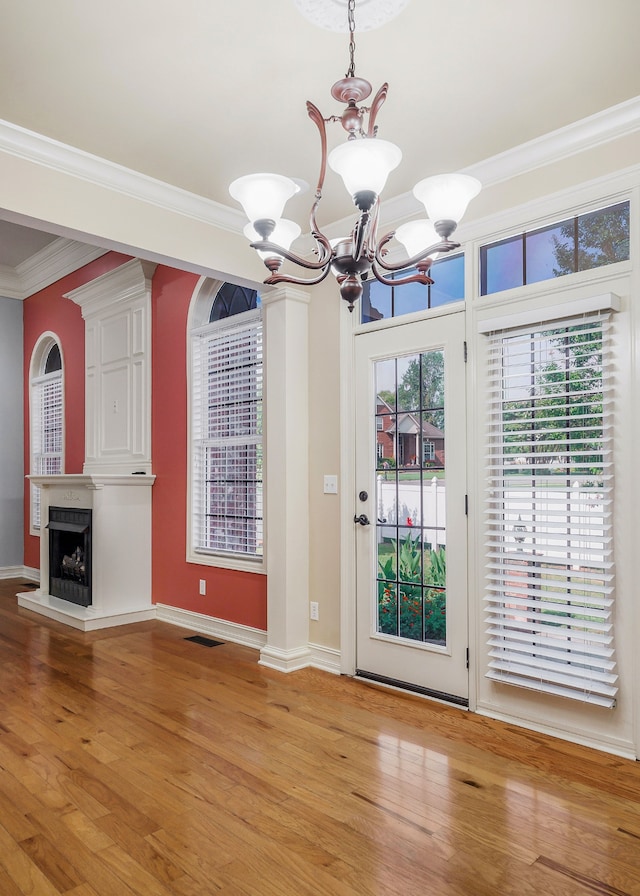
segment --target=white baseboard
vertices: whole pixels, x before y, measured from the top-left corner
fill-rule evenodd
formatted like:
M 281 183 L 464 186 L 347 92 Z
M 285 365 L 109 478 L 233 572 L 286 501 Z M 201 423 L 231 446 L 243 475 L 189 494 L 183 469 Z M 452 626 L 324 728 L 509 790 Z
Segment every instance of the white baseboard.
M 156 604 L 156 619 L 184 628 L 187 628 L 202 634 L 239 644 L 259 650 L 266 644 L 267 633 L 251 627 L 186 610 L 162 604 Z
M 315 668 L 337 675 L 341 675 L 341 654 L 339 650 L 312 643 L 309 646 L 311 653 L 311 660 L 310 665 Z
M 37 569 L 24 566 L 9 566 L 5 567 L 0 567 L 0 579 L 5 579 L 20 578 L 39 583 L 40 577 L 40 571 Z
M 289 650 L 285 650 L 272 646 L 264 646 L 261 650 L 259 663 L 269 668 L 286 673 L 298 671 L 312 665 L 311 658 L 311 651 L 309 646 L 300 647 Z
M 598 739 L 570 728 L 562 729 L 527 718 L 501 712 L 491 705 L 480 703 L 476 709 L 477 715 L 483 715 L 496 720 L 586 747 L 635 761 L 638 759 L 633 743 L 629 741 L 623 741 L 619 739 Z

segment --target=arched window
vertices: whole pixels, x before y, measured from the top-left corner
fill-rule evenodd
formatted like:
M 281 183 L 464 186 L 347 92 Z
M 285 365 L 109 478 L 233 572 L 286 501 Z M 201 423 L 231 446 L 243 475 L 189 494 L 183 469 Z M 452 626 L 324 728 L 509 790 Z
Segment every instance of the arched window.
M 36 345 L 32 354 L 30 384 L 30 472 L 34 475 L 55 475 L 63 472 L 63 370 L 61 350 L 56 337 L 51 334 L 44 334 Z M 39 533 L 41 523 L 40 516 L 40 489 L 32 483 L 31 490 L 31 528 L 34 533 Z
M 259 295 L 255 290 L 205 279 L 194 296 L 190 324 L 190 415 L 191 419 L 189 545 L 189 559 L 199 562 L 242 568 L 246 560 L 255 565 L 263 556 L 262 343 L 262 318 Z

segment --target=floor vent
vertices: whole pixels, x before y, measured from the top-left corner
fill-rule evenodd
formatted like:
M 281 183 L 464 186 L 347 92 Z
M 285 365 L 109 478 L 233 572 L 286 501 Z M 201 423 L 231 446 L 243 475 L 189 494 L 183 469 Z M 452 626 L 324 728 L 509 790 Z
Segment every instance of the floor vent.
M 184 639 L 186 640 L 207 647 L 215 647 L 220 646 L 225 643 L 223 642 L 208 638 L 204 636 L 198 635 L 188 637 Z

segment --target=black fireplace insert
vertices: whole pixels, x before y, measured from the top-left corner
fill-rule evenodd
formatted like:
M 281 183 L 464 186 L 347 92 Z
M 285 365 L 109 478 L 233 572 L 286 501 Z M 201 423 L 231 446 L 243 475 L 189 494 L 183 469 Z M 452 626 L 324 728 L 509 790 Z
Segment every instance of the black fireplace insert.
M 49 510 L 49 520 L 47 526 L 49 533 L 49 594 L 84 607 L 90 606 L 92 602 L 91 573 L 91 533 L 92 513 L 91 509 L 74 509 L 51 506 Z

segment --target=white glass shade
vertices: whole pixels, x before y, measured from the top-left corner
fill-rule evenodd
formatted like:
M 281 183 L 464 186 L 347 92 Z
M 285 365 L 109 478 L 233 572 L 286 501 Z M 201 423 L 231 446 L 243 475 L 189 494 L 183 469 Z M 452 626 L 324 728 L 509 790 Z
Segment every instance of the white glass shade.
M 348 192 L 352 196 L 361 191 L 371 191 L 378 196 L 384 189 L 389 173 L 399 165 L 403 153 L 395 144 L 376 138 L 362 138 L 348 141 L 333 149 L 328 158 L 329 167 L 341 176 Z
M 415 186 L 413 191 L 414 195 L 425 207 L 428 217 L 433 221 L 454 221 L 458 223 L 463 216 L 470 201 L 480 192 L 481 184 L 477 179 L 467 175 L 459 174 L 444 174 L 427 178 L 421 181 Z
M 435 243 L 440 242 L 440 238 L 435 229 L 432 221 L 428 219 L 420 219 L 407 222 L 396 229 L 395 234 L 396 239 L 402 243 L 406 250 L 410 258 L 416 256 Z M 436 259 L 439 253 L 435 252 L 429 256 L 432 260 Z
M 277 244 L 284 249 L 289 249 L 292 243 L 301 234 L 301 229 L 297 223 L 286 219 L 277 219 L 274 230 L 269 237 L 269 241 Z M 259 241 L 261 238 L 250 221 L 245 226 L 243 230 L 244 235 L 252 242 Z M 258 254 L 263 260 L 268 257 L 272 257 L 277 253 L 258 250 Z
M 284 176 L 275 174 L 261 173 L 241 177 L 232 182 L 229 188 L 230 195 L 241 204 L 250 222 L 262 219 L 280 220 L 286 202 L 301 188 L 292 180 Z

